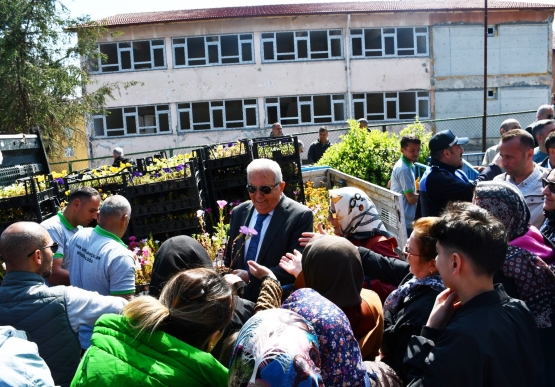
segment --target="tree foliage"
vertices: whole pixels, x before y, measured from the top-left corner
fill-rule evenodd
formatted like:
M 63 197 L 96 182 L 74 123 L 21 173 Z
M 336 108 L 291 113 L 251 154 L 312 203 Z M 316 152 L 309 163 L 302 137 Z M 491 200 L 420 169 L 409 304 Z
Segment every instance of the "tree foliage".
M 102 111 L 107 99 L 113 97 L 112 92 L 119 84 L 104 84 L 94 93 L 87 93 L 85 87 L 92 82 L 78 57 L 98 56 L 96 40 L 107 31 L 101 26 L 90 21 L 88 17 L 73 18 L 69 15 L 69 11 L 59 0 L 0 0 L 0 131 L 4 133 L 28 133 L 30 127 L 39 126 L 49 155 L 59 155 L 65 143 L 69 141 L 67 128 L 73 129 L 76 133 L 85 134 L 81 129 L 85 114 Z M 77 34 L 80 39 L 70 39 Z
M 341 137 L 342 141 L 331 146 L 324 154 L 316 165 L 327 165 L 343 172 L 378 185 L 385 187 L 390 177 L 393 166 L 400 156 L 400 136 L 375 130 L 360 129 L 357 120 L 347 120 L 351 130 Z M 410 134 L 416 134 L 422 141 L 422 151 L 418 162 L 424 162 L 429 154 L 428 144 L 431 134 L 427 132 L 422 124 L 418 121 L 408 126 L 401 131 L 401 135 Z

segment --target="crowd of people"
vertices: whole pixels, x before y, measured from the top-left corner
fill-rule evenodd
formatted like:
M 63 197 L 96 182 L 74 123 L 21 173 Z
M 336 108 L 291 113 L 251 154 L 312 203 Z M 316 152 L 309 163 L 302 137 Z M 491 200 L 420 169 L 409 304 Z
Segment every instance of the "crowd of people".
M 468 140 L 445 130 L 430 139 L 431 162 L 417 186 L 414 167 L 422 141 L 413 135 L 401 138 L 401 157 L 392 170 L 390 188 L 401 195 L 409 241 L 402 247 L 381 221 L 379 211 L 365 192 L 352 186 L 329 190 L 329 218 L 335 235 L 327 235 L 320 224 L 314 231 L 313 211 L 282 194 L 285 186 L 279 165 L 270 159 L 256 159 L 246 170 L 250 200 L 233 208 L 224 256 L 227 273 L 215 270 L 206 250 L 193 237 L 177 236 L 164 241 L 156 255 L 148 296 L 134 296 L 135 264 L 133 254 L 121 240 L 131 217 L 131 206 L 123 196 L 113 195 L 100 204 L 100 195 L 92 188 L 79 188 L 70 193 L 66 209 L 44 223 L 17 222 L 0 235 L 0 251 L 7 272 L 0 288 L 0 385 L 89 386 L 127 385 L 166 386 L 412 386 L 555 386 L 555 330 L 552 320 L 555 301 L 555 175 L 550 169 L 550 132 L 555 126 L 552 117 L 532 124 L 528 134 L 514 119 L 501 123 L 501 140 L 473 182 L 461 171 L 463 146 Z M 328 142 L 324 127 L 312 154 L 319 155 Z M 540 153 L 546 156 L 536 164 L 534 157 Z M 534 137 L 544 145 L 535 150 Z M 274 135 L 282 135 L 280 124 Z

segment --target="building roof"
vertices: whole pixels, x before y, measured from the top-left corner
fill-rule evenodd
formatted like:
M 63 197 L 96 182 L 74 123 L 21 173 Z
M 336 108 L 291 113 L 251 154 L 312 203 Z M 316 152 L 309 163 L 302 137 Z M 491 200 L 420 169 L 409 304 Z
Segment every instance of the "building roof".
M 408 0 L 406 1 L 378 1 L 356 2 L 268 5 L 200 9 L 121 14 L 108 17 L 99 21 L 106 27 L 110 27 L 173 22 L 256 17 L 271 17 L 305 15 L 394 12 L 457 11 L 483 10 L 484 0 Z M 495 0 L 489 0 L 487 9 L 496 10 L 502 9 L 506 10 L 541 9 L 546 10 L 555 9 L 555 5 L 527 2 Z

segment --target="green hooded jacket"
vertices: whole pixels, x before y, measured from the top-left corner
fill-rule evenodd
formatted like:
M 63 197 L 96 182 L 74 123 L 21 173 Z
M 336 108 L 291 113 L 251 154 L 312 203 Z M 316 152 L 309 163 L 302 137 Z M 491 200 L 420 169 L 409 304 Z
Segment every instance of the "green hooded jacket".
M 113 314 L 107 314 L 100 317 L 95 324 L 90 347 L 81 361 L 71 386 L 157 386 L 201 387 L 206 386 L 227 387 L 228 370 L 210 354 L 195 348 L 162 331 L 156 331 L 151 335 L 146 333 L 136 336 L 137 331 L 130 326 L 126 317 Z

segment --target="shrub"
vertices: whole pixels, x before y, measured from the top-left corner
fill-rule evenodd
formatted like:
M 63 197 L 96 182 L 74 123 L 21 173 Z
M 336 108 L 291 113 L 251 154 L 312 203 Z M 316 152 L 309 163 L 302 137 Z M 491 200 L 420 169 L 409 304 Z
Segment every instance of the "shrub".
M 361 129 L 355 120 L 348 120 L 350 131 L 341 137 L 342 141 L 331 146 L 325 153 L 316 165 L 327 165 L 340 171 L 384 187 L 389 180 L 393 166 L 400 156 L 400 137 L 395 134 L 373 130 Z M 418 162 L 425 162 L 429 155 L 428 143 L 431 136 L 422 124 L 418 121 L 408 126 L 401 131 L 401 135 L 408 134 L 416 134 L 422 141 L 422 150 Z

